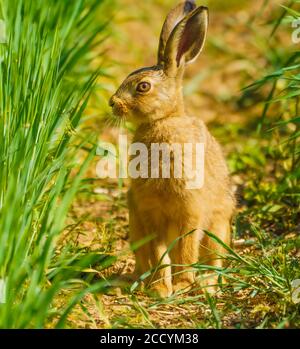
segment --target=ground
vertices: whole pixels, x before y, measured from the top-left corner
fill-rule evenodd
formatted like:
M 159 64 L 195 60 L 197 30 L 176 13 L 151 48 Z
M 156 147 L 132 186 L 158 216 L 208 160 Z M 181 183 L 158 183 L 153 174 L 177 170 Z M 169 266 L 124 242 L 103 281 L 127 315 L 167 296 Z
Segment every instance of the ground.
M 164 300 L 155 300 L 140 290 L 131 291 L 120 287 L 113 287 L 104 294 L 87 294 L 68 316 L 68 326 L 83 328 L 244 328 L 271 327 L 299 327 L 299 309 L 291 302 L 289 285 L 282 276 L 288 274 L 287 280 L 296 277 L 299 269 L 299 225 L 295 224 L 295 210 L 288 205 L 276 207 L 265 215 L 258 214 L 273 198 L 268 196 L 274 185 L 274 162 L 270 160 L 269 147 L 274 146 L 273 142 L 257 133 L 257 125 L 264 107 L 263 101 L 269 90 L 245 91 L 241 89 L 267 73 L 272 59 L 264 53 L 275 38 L 270 39 L 270 28 L 266 23 L 280 13 L 279 1 L 242 1 L 228 0 L 225 5 L 220 1 L 209 2 L 211 13 L 208 43 L 199 60 L 188 68 L 185 80 L 185 96 L 188 113 L 202 118 L 222 145 L 228 161 L 238 201 L 238 206 L 233 225 L 233 251 L 229 253 L 229 267 L 225 270 L 226 282 L 215 296 L 191 293 Z M 127 274 L 133 270 L 135 262 L 128 241 L 128 213 L 126 201 L 127 181 L 121 183 L 105 180 L 92 180 L 88 191 L 80 194 L 73 206 L 69 219 L 69 225 L 63 236 L 63 243 L 69 242 L 76 251 L 91 251 L 119 257 L 112 265 L 103 269 L 94 264 L 86 273 L 96 279 Z M 93 97 L 88 113 L 92 117 L 87 124 L 97 130 L 100 140 L 116 142 L 119 130 L 111 125 L 107 100 L 115 89 L 130 72 L 141 66 L 153 65 L 156 56 L 157 40 L 162 22 L 173 1 L 147 1 L 142 3 L 128 0 L 120 0 L 122 10 L 113 17 L 114 37 L 106 42 L 107 54 L 111 63 L 108 71 L 110 76 L 99 80 L 99 84 L 107 89 Z M 96 178 L 94 161 L 87 174 L 88 178 Z M 60 295 L 59 303 L 63 304 L 71 290 Z M 288 34 L 278 33 L 276 37 L 277 43 L 286 38 Z M 284 210 L 284 220 L 280 220 L 276 210 Z M 130 132 L 128 126 L 124 132 Z

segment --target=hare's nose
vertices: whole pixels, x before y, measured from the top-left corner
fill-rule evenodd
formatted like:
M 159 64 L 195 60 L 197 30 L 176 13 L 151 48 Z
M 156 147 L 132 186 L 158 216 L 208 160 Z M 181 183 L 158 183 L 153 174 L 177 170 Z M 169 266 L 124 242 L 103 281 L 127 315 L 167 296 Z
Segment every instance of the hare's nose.
M 109 101 L 109 105 L 110 107 L 114 107 L 115 103 L 115 96 L 112 96 Z

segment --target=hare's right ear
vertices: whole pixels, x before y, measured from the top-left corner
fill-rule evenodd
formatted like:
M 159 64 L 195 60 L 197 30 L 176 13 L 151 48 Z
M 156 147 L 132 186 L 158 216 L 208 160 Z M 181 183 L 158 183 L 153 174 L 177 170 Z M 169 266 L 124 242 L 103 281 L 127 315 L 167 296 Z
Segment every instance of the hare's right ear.
M 165 51 L 166 45 L 171 33 L 178 23 L 196 8 L 195 0 L 188 0 L 183 2 L 169 12 L 168 16 L 167 16 L 162 29 L 160 37 L 158 53 L 158 65 L 164 65 Z

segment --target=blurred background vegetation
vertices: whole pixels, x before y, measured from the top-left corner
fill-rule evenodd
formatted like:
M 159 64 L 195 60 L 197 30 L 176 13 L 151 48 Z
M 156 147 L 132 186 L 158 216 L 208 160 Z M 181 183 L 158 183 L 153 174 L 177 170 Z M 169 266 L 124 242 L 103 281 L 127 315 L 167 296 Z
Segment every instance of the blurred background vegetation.
M 113 123 L 107 101 L 125 77 L 136 68 L 154 64 L 161 26 L 168 10 L 178 2 L 174 0 L 147 0 L 140 2 L 129 0 L 98 1 L 94 0 L 54 1 L 0 0 L 0 16 L 6 24 L 6 42 L 0 45 L 0 145 L 1 149 L 0 196 L 0 278 L 7 283 L 6 304 L 0 304 L 0 328 L 33 327 L 127 328 L 137 327 L 158 328 L 267 328 L 300 327 L 299 305 L 293 303 L 291 282 L 300 277 L 300 199 L 299 106 L 300 57 L 299 44 L 292 41 L 292 21 L 300 17 L 299 1 L 269 0 L 245 1 L 231 0 L 197 1 L 210 8 L 210 24 L 208 41 L 201 57 L 187 69 L 184 91 L 188 113 L 203 119 L 224 148 L 237 194 L 239 208 L 233 225 L 234 237 L 234 250 L 228 249 L 228 268 L 214 271 L 226 279 L 217 296 L 187 294 L 156 302 L 137 289 L 122 289 L 117 276 L 132 271 L 135 262 L 128 243 L 128 220 L 126 201 L 127 182 L 97 180 L 95 149 L 99 140 L 116 142 L 120 131 Z M 126 123 L 122 132 L 132 133 L 132 125 Z M 200 272 L 207 269 L 202 265 L 196 265 Z

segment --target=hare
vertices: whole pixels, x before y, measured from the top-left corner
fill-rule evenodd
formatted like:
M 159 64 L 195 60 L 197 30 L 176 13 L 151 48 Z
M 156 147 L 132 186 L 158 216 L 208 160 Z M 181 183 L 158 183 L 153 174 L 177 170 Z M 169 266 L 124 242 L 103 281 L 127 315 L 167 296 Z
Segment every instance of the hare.
M 208 26 L 208 9 L 202 6 L 198 8 L 194 1 L 185 1 L 172 10 L 168 15 L 163 26 L 159 44 L 157 65 L 140 69 L 130 74 L 111 98 L 110 104 L 115 115 L 131 120 L 137 126 L 133 141 L 143 143 L 150 150 L 152 144 L 167 144 L 171 148 L 173 144 L 204 143 L 204 182 L 201 188 L 186 188 L 186 176 L 174 178 L 174 155 L 171 159 L 173 171 L 171 178 L 136 178 L 131 180 L 131 185 L 128 196 L 130 235 L 132 243 L 143 241 L 150 236 L 154 236 L 136 250 L 136 272 L 139 276 L 152 269 L 152 273 L 147 282 L 159 297 L 168 297 L 174 292 L 190 289 L 195 282 L 195 272 L 191 266 L 199 261 L 217 267 L 222 267 L 222 260 L 220 256 L 224 251 L 221 245 L 206 235 L 205 230 L 214 233 L 223 243 L 230 244 L 231 237 L 230 227 L 235 205 L 234 195 L 231 190 L 230 180 L 226 164 L 220 146 L 200 119 L 186 115 L 183 100 L 182 85 L 185 66 L 196 59 L 202 50 L 206 38 Z M 212 288 L 216 280 L 212 278 L 204 286 Z M 160 169 L 163 163 L 159 161 Z

